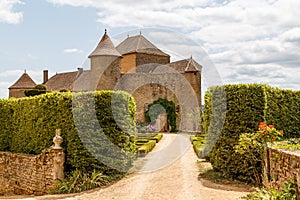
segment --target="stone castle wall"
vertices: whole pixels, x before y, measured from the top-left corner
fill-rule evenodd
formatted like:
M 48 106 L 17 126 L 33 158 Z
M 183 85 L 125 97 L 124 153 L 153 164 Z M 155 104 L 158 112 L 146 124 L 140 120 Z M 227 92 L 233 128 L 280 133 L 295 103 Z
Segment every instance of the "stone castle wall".
M 139 66 L 147 64 L 151 64 L 151 63 L 155 64 L 159 64 L 164 65 L 170 63 L 170 57 L 168 56 L 163 56 L 147 54 L 139 53 L 137 54 L 136 55 L 136 65 L 134 66 Z
M 300 190 L 300 151 L 298 150 L 293 150 L 277 149 L 268 147 L 266 151 L 264 169 L 264 173 L 265 179 L 270 181 L 273 180 L 278 180 L 282 182 L 285 181 L 292 179 L 296 180 L 298 187 L 298 194 Z
M 64 154 L 63 149 L 45 149 L 41 154 L 36 156 L 24 154 L 20 154 L 7 152 L 0 152 L 0 195 L 9 195 L 13 194 L 20 195 L 42 195 L 50 192 L 54 188 L 57 181 L 63 178 L 63 174 L 60 174 L 63 172 Z
M 16 89 L 12 88 L 14 89 L 9 89 L 9 98 L 13 97 L 16 98 L 20 98 L 25 97 L 25 92 L 24 94 L 25 89 Z
M 177 73 L 129 73 L 123 75 L 114 89 L 126 91 L 134 96 L 135 100 L 137 104 L 137 119 L 143 121 L 144 112 L 147 105 L 160 98 L 165 98 L 174 102 L 176 106 L 179 111 L 178 120 L 181 122 L 178 125 L 178 129 L 182 131 L 199 131 L 195 130 L 195 126 L 189 116 L 193 109 L 201 107 L 201 91 L 200 82 L 198 89 L 194 90 L 193 85 L 183 74 Z M 196 75 L 192 74 L 192 78 L 198 77 Z M 195 88 L 197 86 L 194 84 Z

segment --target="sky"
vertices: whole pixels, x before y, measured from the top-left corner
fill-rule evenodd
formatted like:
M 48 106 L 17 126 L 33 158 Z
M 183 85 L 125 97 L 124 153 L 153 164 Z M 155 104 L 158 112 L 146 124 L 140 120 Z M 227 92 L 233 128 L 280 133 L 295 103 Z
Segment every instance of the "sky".
M 207 70 L 214 66 L 222 84 L 247 83 L 265 83 L 276 87 L 299 90 L 300 66 L 300 0 L 294 0 L 171 0 L 112 0 L 108 1 L 86 0 L 0 0 L 0 98 L 8 98 L 8 88 L 26 71 L 36 83 L 42 83 L 42 71 L 47 68 L 51 75 L 60 72 L 74 71 L 85 63 L 88 56 L 95 47 L 106 29 L 109 35 L 113 37 L 121 34 L 137 34 L 142 30 L 165 30 L 169 33 L 177 33 L 182 38 L 191 41 L 204 51 L 214 65 L 208 64 L 196 55 L 193 55 L 199 63 L 203 65 L 203 70 Z M 165 46 L 165 49 L 174 54 L 173 59 L 188 56 L 186 49 L 178 43 L 177 46 Z M 155 31 L 162 34 L 152 34 L 150 41 L 155 41 L 155 37 L 160 37 L 168 41 L 168 35 L 163 35 L 164 31 Z M 180 51 L 186 51 L 182 56 L 177 56 Z M 210 77 L 204 77 L 207 83 Z M 154 44 L 159 47 L 164 44 Z

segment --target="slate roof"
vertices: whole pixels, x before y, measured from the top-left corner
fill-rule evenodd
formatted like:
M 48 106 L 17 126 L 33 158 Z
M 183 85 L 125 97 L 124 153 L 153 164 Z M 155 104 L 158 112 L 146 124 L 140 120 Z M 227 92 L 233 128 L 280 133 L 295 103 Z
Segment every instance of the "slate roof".
M 119 44 L 116 48 L 122 55 L 133 53 L 143 53 L 156 55 L 165 56 L 170 56 L 159 49 L 142 35 L 140 33 L 140 35 L 129 37 Z
M 47 90 L 54 91 L 59 91 L 63 89 L 69 90 L 73 90 L 73 84 L 77 76 L 78 72 L 79 71 L 74 71 L 76 72 L 58 73 L 49 79 L 45 84 Z
M 36 84 L 26 72 L 25 72 L 11 87 L 8 88 L 11 89 L 33 89 L 36 85 Z
M 181 73 L 188 72 L 194 72 L 201 71 L 202 67 L 201 65 L 196 62 L 193 58 L 188 58 L 190 59 L 185 59 L 177 61 L 167 64 L 170 68 L 171 67 Z
M 96 56 L 121 56 L 121 54 L 117 51 L 110 38 L 107 34 L 106 30 L 103 36 L 95 49 L 88 57 L 89 58 Z

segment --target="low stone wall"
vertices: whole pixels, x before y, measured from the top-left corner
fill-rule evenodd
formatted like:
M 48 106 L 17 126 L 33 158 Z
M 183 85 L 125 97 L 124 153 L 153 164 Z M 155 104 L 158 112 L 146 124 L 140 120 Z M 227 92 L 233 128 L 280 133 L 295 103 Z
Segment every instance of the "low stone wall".
M 62 149 L 51 149 L 51 148 L 43 151 L 41 154 L 36 156 L 24 154 L 18 154 L 7 152 L 0 152 L 0 194 L 3 195 L 15 194 L 20 195 L 29 194 L 39 195 L 46 194 L 54 188 L 57 181 L 63 178 L 63 173 L 64 153 Z
M 297 181 L 298 189 L 298 194 L 300 190 L 300 151 L 298 150 L 274 149 L 276 148 L 274 148 L 268 147 L 266 152 L 265 159 L 264 163 L 265 161 L 264 171 L 265 179 L 269 180 L 269 181 L 273 179 L 281 181 L 290 180 L 291 178 L 296 180 Z
M 62 149 L 53 149 L 45 149 L 41 154 L 36 156 L 24 154 L 19 154 L 7 152 L 0 152 L 0 195 L 18 194 L 22 195 L 26 194 L 30 194 L 39 195 L 45 194 L 55 187 L 55 182 L 63 178 L 63 173 L 64 153 Z
M 64 141 L 61 137 L 61 129 L 56 129 L 56 135 L 53 139 L 54 144 L 51 148 L 43 150 L 43 152 L 39 155 L 33 156 L 35 155 L 22 154 L 7 152 L 0 152 L 0 195 L 30 195 L 32 194 L 37 195 L 41 195 L 49 193 L 53 189 L 55 188 L 56 182 L 64 178 L 64 169 L 65 155 L 60 145 Z

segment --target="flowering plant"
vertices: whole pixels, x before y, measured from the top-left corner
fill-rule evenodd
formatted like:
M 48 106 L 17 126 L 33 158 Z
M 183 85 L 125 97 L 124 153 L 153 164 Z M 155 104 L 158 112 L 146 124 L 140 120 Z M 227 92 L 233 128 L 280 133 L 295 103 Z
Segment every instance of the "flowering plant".
M 157 128 L 153 125 L 150 124 L 146 126 L 147 133 L 148 132 L 156 132 L 157 130 Z
M 244 152 L 256 148 L 254 149 L 261 148 L 262 151 L 265 146 L 266 148 L 267 143 L 272 143 L 277 140 L 281 139 L 281 138 L 283 134 L 283 130 L 279 131 L 275 129 L 274 125 L 268 125 L 264 122 L 260 122 L 258 126 L 258 130 L 256 132 L 252 133 L 242 133 L 239 139 L 239 143 L 235 148 L 236 152 L 240 152 L 238 153 L 243 154 L 246 153 Z
M 278 131 L 278 130 L 275 129 L 274 125 L 269 125 L 269 126 L 264 122 L 260 122 L 258 128 L 258 130 L 255 135 L 256 135 L 257 140 L 264 143 L 271 142 L 272 144 L 272 142 L 281 138 L 283 134 L 283 130 Z
M 239 142 L 234 148 L 236 152 L 244 156 L 247 164 L 245 167 L 245 170 L 251 169 L 253 172 L 254 177 L 251 177 L 253 183 L 257 185 L 260 185 L 262 180 L 261 176 L 263 167 L 263 156 L 264 150 L 268 143 L 272 143 L 276 140 L 280 139 L 283 134 L 283 130 L 277 131 L 273 125 L 268 125 L 264 122 L 260 122 L 258 126 L 258 130 L 252 133 L 244 133 L 240 135 Z

